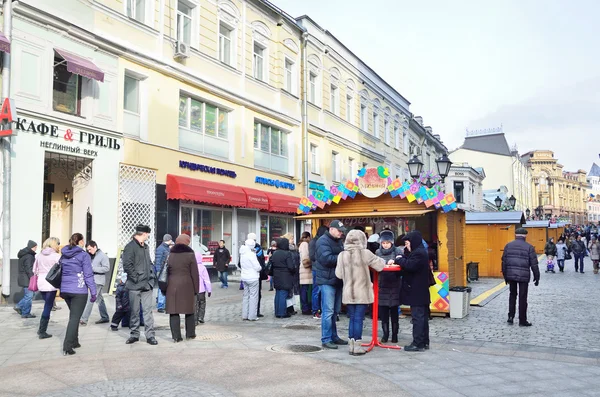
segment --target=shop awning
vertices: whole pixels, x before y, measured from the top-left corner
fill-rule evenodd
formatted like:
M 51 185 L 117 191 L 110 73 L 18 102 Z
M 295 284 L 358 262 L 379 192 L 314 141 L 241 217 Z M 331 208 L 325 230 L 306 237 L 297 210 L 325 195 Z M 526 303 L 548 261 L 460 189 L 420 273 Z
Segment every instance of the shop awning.
M 243 189 L 237 186 L 184 177 L 172 175 L 168 174 L 166 184 L 167 199 L 174 199 L 189 200 L 220 205 L 239 207 L 246 207 L 247 203 L 247 196 Z
M 102 82 L 104 81 L 104 73 L 94 64 L 90 61 L 79 56 L 65 51 L 63 50 L 55 49 L 56 53 L 62 57 L 66 61 L 67 65 L 67 71 L 76 74 L 92 79 Z
M 247 208 L 252 208 L 262 210 L 269 210 L 269 200 L 267 194 L 264 192 L 259 190 L 248 188 L 243 188 L 246 194 L 247 202 Z
M 5 53 L 10 53 L 10 43 L 8 39 L 4 34 L 0 32 L 0 51 L 7 52 Z
M 296 216 L 295 219 L 301 220 L 312 219 L 330 219 L 351 218 L 386 217 L 390 216 L 399 217 L 421 216 L 431 212 L 435 212 L 434 207 L 427 209 L 428 208 L 410 210 L 396 211 L 388 211 L 366 212 L 358 213 L 354 212 L 340 213 L 312 213 L 314 214 Z
M 292 196 L 275 193 L 266 193 L 269 199 L 269 212 L 292 213 L 296 213 L 300 200 L 300 198 Z

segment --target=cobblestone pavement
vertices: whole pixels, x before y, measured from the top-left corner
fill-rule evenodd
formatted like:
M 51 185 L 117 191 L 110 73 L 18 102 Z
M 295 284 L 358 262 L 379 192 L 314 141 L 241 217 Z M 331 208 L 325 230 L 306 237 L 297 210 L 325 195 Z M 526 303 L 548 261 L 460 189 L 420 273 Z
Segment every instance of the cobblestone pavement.
M 139 395 L 206 396 L 260 396 L 270 394 L 281 396 L 311 395 L 446 396 L 481 396 L 514 395 L 567 396 L 600 395 L 600 350 L 594 343 L 598 328 L 596 318 L 599 313 L 592 294 L 600 277 L 589 270 L 584 274 L 575 274 L 571 260 L 565 274 L 542 274 L 540 287 L 530 286 L 529 317 L 535 326 L 528 328 L 506 325 L 508 292 L 504 291 L 484 307 L 474 307 L 466 319 L 435 318 L 431 323 L 432 348 L 429 352 L 416 354 L 378 349 L 361 358 L 349 356 L 346 349 L 297 354 L 283 353 L 290 344 L 320 346 L 320 322 L 309 316 L 297 315 L 285 320 L 273 318 L 273 293 L 263 286 L 263 319 L 255 323 L 241 322 L 241 292 L 234 288 L 222 291 L 215 282 L 213 296 L 208 298 L 206 324 L 198 327 L 196 340 L 175 344 L 171 342 L 167 315 L 155 313 L 159 346 L 151 346 L 142 342 L 132 345 L 124 345 L 129 330 L 110 332 L 107 327 L 92 324 L 100 317 L 95 308 L 89 325 L 80 329 L 80 340 L 83 346 L 75 356 L 63 357 L 60 353 L 68 312 L 63 301 L 59 302 L 62 310 L 54 312 L 49 329 L 55 336 L 44 341 L 36 338 L 37 320 L 22 320 L 8 307 L 0 307 L 0 396 L 75 395 L 106 396 Z M 410 317 L 402 320 L 400 344 L 410 343 Z M 347 320 L 343 315 L 339 324 L 340 335 L 347 335 Z M 109 313 L 114 309 L 114 299 L 106 297 Z M 363 338 L 369 341 L 370 327 L 367 321 Z M 33 313 L 41 313 L 41 303 L 35 301 Z

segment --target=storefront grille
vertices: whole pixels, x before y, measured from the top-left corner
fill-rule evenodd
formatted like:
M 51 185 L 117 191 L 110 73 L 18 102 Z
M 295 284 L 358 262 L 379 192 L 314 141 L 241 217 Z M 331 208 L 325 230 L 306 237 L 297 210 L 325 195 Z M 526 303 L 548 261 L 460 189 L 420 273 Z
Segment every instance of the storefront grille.
M 118 228 L 119 232 L 118 241 L 121 250 L 131 239 L 135 231 L 135 227 L 139 224 L 149 225 L 152 229 L 148 243 L 151 248 L 150 252 L 153 260 L 154 258 L 155 236 L 156 190 L 156 171 L 144 168 L 121 164 L 119 176 L 119 207 Z

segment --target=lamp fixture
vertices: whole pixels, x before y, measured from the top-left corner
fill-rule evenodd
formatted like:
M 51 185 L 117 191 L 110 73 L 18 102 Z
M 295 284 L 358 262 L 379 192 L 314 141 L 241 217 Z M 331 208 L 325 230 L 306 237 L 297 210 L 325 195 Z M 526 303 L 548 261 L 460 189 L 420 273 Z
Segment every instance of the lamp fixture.
M 420 175 L 424 165 L 415 154 L 412 159 L 407 163 L 409 170 L 409 172 L 412 178 L 415 179 L 419 178 Z
M 529 217 L 531 213 L 530 209 L 528 207 L 525 212 L 527 218 L 529 218 Z
M 516 201 L 517 201 L 515 197 L 513 196 L 515 195 L 511 195 L 511 196 L 508 200 L 509 203 L 512 209 L 514 209 L 516 205 Z
M 494 201 L 496 206 L 499 211 L 500 209 L 503 201 L 498 195 Z
M 439 175 L 443 183 L 448 175 L 451 167 L 453 163 L 452 162 L 447 156 L 446 154 L 443 154 L 440 158 L 435 160 L 437 166 L 438 172 Z
M 73 200 L 71 196 L 71 192 L 67 189 L 65 189 L 65 191 L 63 193 L 64 201 L 68 204 L 72 204 L 73 202 Z

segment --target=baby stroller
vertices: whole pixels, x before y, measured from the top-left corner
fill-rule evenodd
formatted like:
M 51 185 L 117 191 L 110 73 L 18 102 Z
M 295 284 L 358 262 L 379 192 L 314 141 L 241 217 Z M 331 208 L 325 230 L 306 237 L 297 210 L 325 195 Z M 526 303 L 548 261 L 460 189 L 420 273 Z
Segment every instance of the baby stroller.
M 548 272 L 555 273 L 554 266 L 555 266 L 554 263 L 553 259 L 548 259 L 547 262 L 547 267 L 545 273 L 550 273 Z

